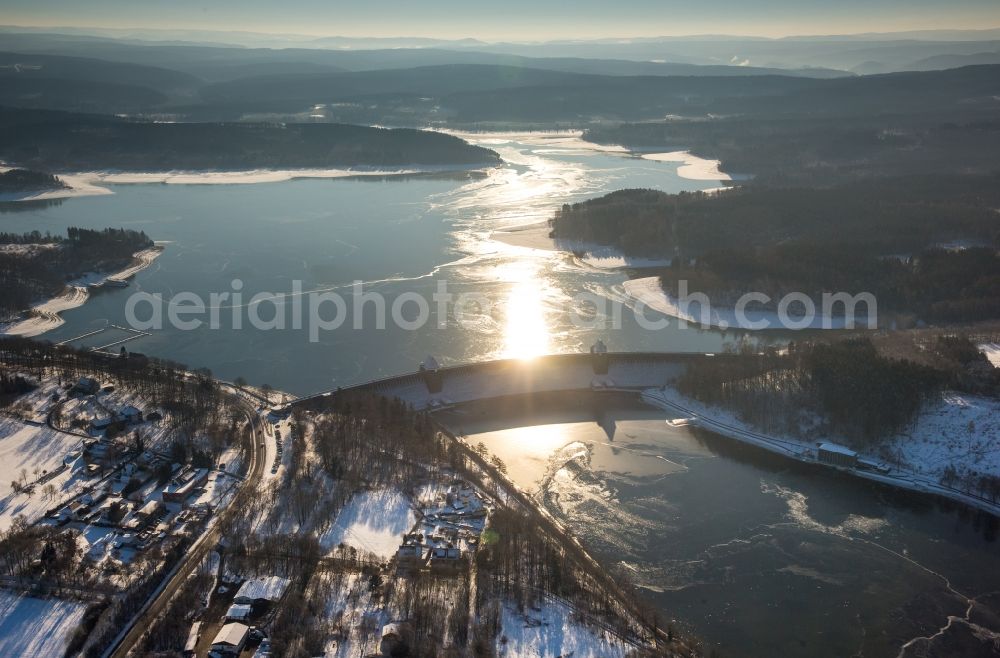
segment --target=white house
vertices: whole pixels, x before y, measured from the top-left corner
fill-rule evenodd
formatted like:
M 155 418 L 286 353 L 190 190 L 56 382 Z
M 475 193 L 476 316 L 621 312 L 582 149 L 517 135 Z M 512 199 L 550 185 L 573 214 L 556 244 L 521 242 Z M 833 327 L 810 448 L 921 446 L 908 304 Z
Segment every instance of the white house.
M 224 625 L 213 640 L 211 647 L 212 651 L 224 655 L 238 655 L 242 650 L 248 638 L 249 628 L 246 624 L 235 622 Z

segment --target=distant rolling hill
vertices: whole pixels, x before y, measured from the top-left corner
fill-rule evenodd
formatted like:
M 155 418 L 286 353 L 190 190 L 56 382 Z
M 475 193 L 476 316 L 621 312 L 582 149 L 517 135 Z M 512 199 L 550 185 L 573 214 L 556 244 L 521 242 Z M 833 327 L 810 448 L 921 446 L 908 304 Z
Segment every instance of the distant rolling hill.
M 205 83 L 199 77 L 162 67 L 81 57 L 5 52 L 0 52 L 0 79 L 23 78 L 67 79 L 148 87 L 165 93 L 193 89 Z
M 974 66 L 944 71 L 901 73 L 823 80 L 769 76 L 745 78 L 703 77 L 636 77 L 590 78 L 586 83 L 460 92 L 444 98 L 442 103 L 454 112 L 456 121 L 583 121 L 595 119 L 647 120 L 668 115 L 705 116 L 709 115 L 776 116 L 840 116 L 902 114 L 932 111 L 1000 110 L 1000 66 Z
M 1000 51 L 978 53 L 967 55 L 939 55 L 919 60 L 904 67 L 908 70 L 918 71 L 941 70 L 972 65 L 1000 65 Z
M 164 68 L 78 57 L 0 52 L 0 104 L 27 107 L 111 113 L 143 111 L 159 107 L 171 100 L 189 98 L 205 82 L 193 76 Z
M 127 171 L 202 170 L 242 170 L 264 168 L 404 167 L 414 165 L 491 165 L 500 161 L 496 153 L 443 133 L 408 129 L 388 129 L 329 123 L 308 124 L 220 123 L 162 123 L 131 121 L 113 117 L 62 112 L 0 108 L 0 160 L 37 169 L 54 171 L 121 170 Z
M 532 103 L 526 96 L 535 95 L 549 99 L 568 94 L 588 101 L 592 104 L 571 108 L 584 112 L 630 103 L 636 98 L 651 96 L 661 99 L 675 99 L 676 103 L 663 102 L 671 107 L 679 106 L 683 101 L 738 96 L 770 96 L 813 87 L 819 80 L 784 76 L 618 76 L 585 74 L 508 66 L 480 65 L 444 65 L 390 70 L 292 76 L 262 76 L 209 85 L 200 91 L 205 103 L 244 104 L 248 109 L 258 105 L 273 107 L 279 102 L 289 109 L 310 104 L 393 96 L 437 97 L 445 100 L 463 98 L 463 107 L 470 108 L 477 98 L 501 98 Z M 609 95 L 602 102 L 595 99 L 601 94 Z
M 549 56 L 544 50 L 535 55 L 500 52 L 482 44 L 483 48 L 471 48 L 464 42 L 453 43 L 430 41 L 420 46 L 337 49 L 292 47 L 280 48 L 257 48 L 202 44 L 184 44 L 150 41 L 123 40 L 75 35 L 0 31 L 5 49 L 18 52 L 94 58 L 174 69 L 211 81 L 223 81 L 254 74 L 253 67 L 261 67 L 255 74 L 280 73 L 307 73 L 319 69 L 356 71 L 456 64 L 502 65 L 583 73 L 622 75 L 748 75 L 781 74 L 810 77 L 832 77 L 846 73 L 820 67 L 792 67 L 784 68 L 728 65 L 724 63 L 714 63 L 703 66 L 685 62 L 683 58 L 654 61 L 652 57 L 639 59 L 601 56 Z M 340 40 L 314 41 L 336 45 Z
M 165 94 L 147 87 L 62 78 L 46 78 L 26 76 L 0 76 L 0 104 L 19 107 L 45 109 L 61 109 L 105 113 L 136 112 L 153 109 L 161 106 L 169 99 Z

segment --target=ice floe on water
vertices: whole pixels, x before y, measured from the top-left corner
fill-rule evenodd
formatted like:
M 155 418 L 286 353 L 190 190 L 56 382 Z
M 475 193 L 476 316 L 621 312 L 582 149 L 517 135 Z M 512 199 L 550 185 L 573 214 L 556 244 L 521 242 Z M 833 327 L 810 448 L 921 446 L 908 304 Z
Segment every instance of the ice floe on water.
M 799 526 L 806 529 L 845 537 L 858 534 L 871 535 L 889 524 L 888 520 L 884 518 L 878 518 L 855 514 L 849 514 L 840 522 L 836 524 L 825 524 L 810 515 L 808 497 L 802 493 L 775 483 L 761 480 L 761 493 L 773 495 L 783 500 L 788 508 L 787 515 Z
M 623 557 L 633 555 L 636 548 L 644 544 L 643 538 L 660 525 L 658 521 L 634 512 L 623 503 L 613 482 L 603 474 L 595 473 L 591 467 L 591 447 L 582 442 L 572 442 L 554 454 L 550 463 L 550 472 L 543 481 L 540 495 L 543 503 L 559 516 L 567 519 L 573 527 L 579 528 L 587 541 L 603 551 L 615 551 Z

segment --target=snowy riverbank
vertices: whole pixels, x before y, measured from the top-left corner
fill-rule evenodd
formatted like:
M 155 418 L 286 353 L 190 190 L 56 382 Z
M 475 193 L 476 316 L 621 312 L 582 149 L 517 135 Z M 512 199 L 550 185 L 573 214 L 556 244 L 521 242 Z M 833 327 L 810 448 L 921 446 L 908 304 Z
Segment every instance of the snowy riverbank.
M 150 172 L 124 172 L 102 171 L 61 174 L 57 176 L 69 187 L 50 191 L 0 195 L 0 202 L 35 201 L 114 194 L 106 185 L 147 184 L 217 185 L 273 183 L 301 179 L 332 179 L 378 177 L 400 177 L 424 174 L 442 174 L 481 171 L 486 165 L 413 165 L 391 169 L 363 168 L 329 169 L 265 169 L 234 171 L 193 171 L 185 170 Z
M 660 162 L 676 162 L 681 164 L 676 171 L 678 175 L 689 180 L 712 181 L 730 181 L 735 180 L 732 176 L 723 172 L 719 168 L 721 161 L 704 159 L 685 151 L 673 151 L 664 153 L 645 153 L 641 155 L 642 159 Z
M 0 202 L 29 202 L 112 194 L 111 190 L 96 184 L 93 174 L 65 174 L 58 177 L 67 187 L 40 191 L 36 190 L 21 192 L 0 193 Z M 10 167 L 0 167 L 0 171 L 5 171 Z
M 150 266 L 162 251 L 162 247 L 156 246 L 133 254 L 133 262 L 128 267 L 113 273 L 91 273 L 69 283 L 62 294 L 54 298 L 38 303 L 26 313 L 24 318 L 13 322 L 0 329 L 0 334 L 13 336 L 32 337 L 40 335 L 61 326 L 64 322 L 60 313 L 82 306 L 89 298 L 89 287 L 109 281 L 124 281 Z
M 530 225 L 494 231 L 490 236 L 491 239 L 509 246 L 552 252 L 565 252 L 574 254 L 580 263 L 597 269 L 606 270 L 630 268 L 637 269 L 670 266 L 671 260 L 667 258 L 650 258 L 629 256 L 613 247 L 580 241 L 550 238 L 549 234 L 551 230 L 547 223 Z
M 775 436 L 761 433 L 728 410 L 704 404 L 684 396 L 670 387 L 644 390 L 642 397 L 645 402 L 685 417 L 692 424 L 710 431 L 802 462 L 820 465 L 883 484 L 944 497 L 1000 517 L 1000 502 L 993 502 L 980 492 L 962 490 L 960 485 L 946 485 L 941 482 L 949 466 L 961 477 L 1000 476 L 1000 400 L 951 392 L 945 394 L 937 401 L 928 403 L 909 429 L 887 439 L 879 455 L 859 454 L 859 458 L 892 464 L 888 472 L 834 466 L 817 460 L 815 443 L 789 436 Z M 823 437 L 830 442 L 846 443 L 836 437 Z
M 661 286 L 659 277 L 645 277 L 626 281 L 623 285 L 625 293 L 632 299 L 650 308 L 675 319 L 700 326 L 725 330 L 735 328 L 754 330 L 779 329 L 843 329 L 845 325 L 845 318 L 827 316 L 817 312 L 810 322 L 804 326 L 800 326 L 805 320 L 791 315 L 788 327 L 782 322 L 777 312 L 757 310 L 746 310 L 742 317 L 738 316 L 735 308 L 710 306 L 703 314 L 702 306 L 697 300 L 683 306 L 679 300 L 668 294 Z M 860 326 L 865 326 L 860 317 L 857 321 Z

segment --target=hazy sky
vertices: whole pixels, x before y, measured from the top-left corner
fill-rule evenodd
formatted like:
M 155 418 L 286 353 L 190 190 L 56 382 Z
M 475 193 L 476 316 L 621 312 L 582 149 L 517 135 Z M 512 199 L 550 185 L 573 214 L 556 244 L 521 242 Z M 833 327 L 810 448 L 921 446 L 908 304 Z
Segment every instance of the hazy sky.
M 0 24 L 50 26 L 171 28 L 279 32 L 333 36 L 424 36 L 444 38 L 518 39 L 523 40 L 696 34 L 731 34 L 777 36 L 792 34 L 829 34 L 945 28 L 1000 28 L 1000 0 L 701 0 L 492 0 L 369 0 L 349 2 L 334 0 L 33 0 L 0 0 Z

